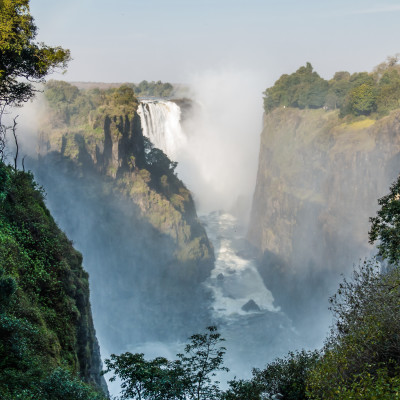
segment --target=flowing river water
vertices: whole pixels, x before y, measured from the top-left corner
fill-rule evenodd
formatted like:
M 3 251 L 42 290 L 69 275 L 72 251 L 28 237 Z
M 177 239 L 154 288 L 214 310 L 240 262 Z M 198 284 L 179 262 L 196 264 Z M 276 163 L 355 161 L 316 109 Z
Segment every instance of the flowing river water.
M 209 292 L 211 300 L 210 312 L 212 320 L 217 324 L 222 335 L 226 340 L 227 353 L 225 357 L 227 366 L 231 369 L 230 378 L 237 376 L 242 378 L 250 376 L 252 367 L 262 367 L 273 358 L 282 355 L 290 349 L 299 347 L 299 336 L 289 319 L 274 302 L 273 294 L 266 286 L 257 268 L 256 261 L 252 256 L 245 238 L 245 229 L 234 216 L 227 212 L 219 210 L 200 215 L 200 219 L 214 248 L 215 256 L 215 264 L 210 276 L 204 283 L 205 290 Z M 187 138 L 181 126 L 181 110 L 174 102 L 162 100 L 143 100 L 139 107 L 143 132 L 153 143 L 157 147 L 164 151 L 173 161 L 179 161 L 179 155 L 187 144 Z M 146 347 L 140 350 L 146 353 Z M 153 343 L 150 347 L 155 348 Z

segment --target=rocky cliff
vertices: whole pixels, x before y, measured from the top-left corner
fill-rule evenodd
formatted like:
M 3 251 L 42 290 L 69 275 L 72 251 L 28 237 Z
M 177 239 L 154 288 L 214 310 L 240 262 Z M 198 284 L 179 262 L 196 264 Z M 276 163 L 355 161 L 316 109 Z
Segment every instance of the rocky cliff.
M 41 128 L 40 158 L 37 170 L 40 182 L 48 188 L 49 205 L 60 224 L 75 241 L 85 256 L 92 279 L 93 306 L 100 339 L 105 353 L 125 350 L 128 344 L 145 340 L 175 337 L 177 331 L 186 336 L 197 328 L 192 325 L 204 317 L 200 299 L 204 296 L 199 283 L 207 277 L 213 265 L 213 251 L 205 232 L 197 217 L 193 200 L 190 193 L 174 172 L 175 165 L 160 150 L 155 148 L 143 137 L 135 97 L 123 88 L 106 91 L 79 92 L 66 83 L 51 83 L 47 89 L 48 115 Z
M 389 115 L 378 120 L 364 118 L 348 123 L 342 121 L 334 111 L 279 108 L 265 116 L 260 148 L 257 181 L 254 195 L 248 239 L 258 250 L 265 279 L 280 287 L 292 288 L 287 281 L 289 276 L 301 286 L 306 279 L 325 289 L 326 285 L 318 285 L 321 274 L 327 279 L 349 269 L 359 258 L 367 255 L 371 250 L 368 244 L 369 217 L 373 216 L 377 207 L 377 199 L 386 193 L 390 184 L 397 176 L 400 170 L 400 110 L 394 111 Z

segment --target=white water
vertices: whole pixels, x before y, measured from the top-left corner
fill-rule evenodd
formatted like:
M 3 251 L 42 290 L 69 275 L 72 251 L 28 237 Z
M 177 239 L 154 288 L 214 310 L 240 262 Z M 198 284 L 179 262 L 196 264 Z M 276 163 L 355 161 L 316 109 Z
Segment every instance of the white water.
M 210 277 L 205 284 L 211 291 L 213 295 L 213 316 L 218 319 L 223 319 L 231 321 L 246 315 L 268 311 L 280 311 L 273 306 L 274 299 L 270 291 L 266 288 L 253 259 L 246 257 L 243 250 L 243 241 L 241 231 L 236 218 L 229 214 L 221 212 L 213 212 L 205 216 L 201 216 L 201 220 L 206 229 L 208 237 L 213 244 L 216 258 L 215 265 Z
M 215 265 L 210 277 L 205 283 L 206 288 L 211 292 L 213 300 L 212 311 L 213 317 L 224 322 L 231 322 L 239 318 L 255 314 L 279 311 L 273 304 L 274 299 L 271 293 L 266 287 L 258 271 L 254 261 L 240 253 L 244 242 L 243 235 L 235 217 L 230 214 L 218 211 L 210 213 L 201 217 L 202 222 L 205 227 L 208 236 L 214 247 L 216 260 Z M 140 116 L 144 136 L 148 137 L 153 144 L 162 150 L 172 159 L 179 162 L 183 151 L 188 144 L 187 137 L 183 131 L 180 123 L 181 111 L 177 104 L 169 101 L 157 100 L 142 100 L 139 106 L 138 112 Z M 190 186 L 190 182 L 185 182 Z
M 186 144 L 186 137 L 181 127 L 180 121 L 181 117 L 181 111 L 178 105 L 172 101 L 156 100 L 142 100 L 139 105 L 138 112 L 140 116 L 144 136 L 148 138 L 152 142 L 154 146 L 162 150 L 171 160 L 175 161 L 179 152 Z

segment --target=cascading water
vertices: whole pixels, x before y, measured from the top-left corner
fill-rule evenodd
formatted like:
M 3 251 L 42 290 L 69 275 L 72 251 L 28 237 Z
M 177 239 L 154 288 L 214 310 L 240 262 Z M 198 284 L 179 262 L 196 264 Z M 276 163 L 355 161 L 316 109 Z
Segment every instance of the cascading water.
M 142 100 L 139 105 L 138 112 L 140 116 L 144 136 L 148 138 L 152 142 L 154 146 L 162 150 L 167 156 L 173 160 L 175 159 L 179 151 L 186 143 L 186 137 L 182 130 L 180 122 L 181 116 L 181 111 L 179 106 L 175 103 L 171 101 L 157 100 Z
M 246 257 L 245 252 L 239 249 L 244 245 L 237 219 L 230 214 L 222 212 L 213 212 L 200 218 L 206 229 L 208 236 L 214 247 L 216 256 L 215 265 L 210 277 L 205 284 L 211 291 L 213 295 L 213 317 L 219 320 L 233 321 L 253 313 L 262 313 L 266 311 L 278 311 L 273 305 L 273 297 L 270 291 L 266 288 L 253 260 Z
M 235 217 L 227 212 L 215 211 L 199 216 L 214 247 L 215 257 L 215 264 L 210 276 L 204 284 L 204 288 L 211 294 L 210 317 L 220 328 L 222 334 L 227 340 L 228 353 L 226 359 L 233 376 L 237 375 L 243 377 L 245 370 L 249 374 L 253 366 L 261 367 L 269 360 L 290 348 L 294 347 L 297 337 L 289 319 L 273 304 L 274 300 L 258 271 L 255 260 L 250 256 L 244 236 L 244 231 Z M 187 153 L 187 146 L 193 145 L 183 131 L 180 122 L 180 110 L 177 104 L 167 101 L 147 101 L 140 102 L 139 111 L 144 135 L 157 147 L 163 150 L 173 161 L 180 163 Z M 190 173 L 185 173 L 185 183 L 191 186 Z
M 201 217 L 209 238 L 213 244 L 216 255 L 215 267 L 210 277 L 206 283 L 207 288 L 211 291 L 214 300 L 213 309 L 213 317 L 220 319 L 230 319 L 256 312 L 275 311 L 272 294 L 265 286 L 254 262 L 238 255 L 238 249 L 234 247 L 241 239 L 237 229 L 238 225 L 236 218 L 230 214 L 219 212 L 212 212 Z M 160 148 L 174 161 L 179 161 L 180 153 L 187 144 L 187 138 L 180 124 L 181 110 L 175 102 L 160 100 L 142 100 L 139 105 L 138 112 L 140 116 L 144 136 L 148 137 L 155 147 Z

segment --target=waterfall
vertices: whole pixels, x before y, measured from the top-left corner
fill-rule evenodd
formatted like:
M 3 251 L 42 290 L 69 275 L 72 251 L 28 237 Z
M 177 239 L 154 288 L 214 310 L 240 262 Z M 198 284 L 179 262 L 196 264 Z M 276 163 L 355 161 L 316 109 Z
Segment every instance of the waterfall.
M 181 117 L 181 111 L 179 106 L 175 103 L 171 101 L 157 100 L 142 100 L 139 105 L 138 112 L 140 117 L 144 136 L 148 138 L 152 142 L 154 146 L 162 150 L 170 159 L 175 161 L 178 153 L 186 145 L 186 137 L 183 131 L 180 123 Z
M 240 254 L 239 240 L 243 240 L 237 229 L 239 225 L 237 219 L 228 213 L 220 212 L 212 212 L 201 217 L 209 238 L 214 247 L 216 259 L 215 266 L 209 279 L 205 284 L 212 294 L 213 300 L 213 316 L 218 319 L 229 320 L 248 316 L 254 313 L 273 312 L 279 311 L 273 305 L 273 297 L 270 291 L 266 288 L 253 260 L 247 258 Z M 143 133 L 154 145 L 162 150 L 173 160 L 180 161 L 181 152 L 189 144 L 180 124 L 181 110 L 175 102 L 160 100 L 142 100 L 139 106 L 138 112 L 141 118 Z
M 226 199 L 232 197 L 232 190 L 216 202 L 211 201 L 199 211 L 199 204 L 218 196 L 218 190 L 232 189 L 226 182 L 231 180 L 235 181 L 240 170 L 231 167 L 233 155 L 237 164 L 237 153 L 232 152 L 226 141 L 226 136 L 218 136 L 219 131 L 214 129 L 203 109 L 189 121 L 185 121 L 186 125 L 195 128 L 186 135 L 181 126 L 181 111 L 178 105 L 170 101 L 158 100 L 142 100 L 138 110 L 144 135 L 157 147 L 161 149 L 174 161 L 178 162 L 177 174 L 193 193 L 201 221 L 214 248 L 215 263 L 210 275 L 203 283 L 203 287 L 209 295 L 209 303 L 203 305 L 208 308 L 212 323 L 217 324 L 223 337 L 227 339 L 229 350 L 226 361 L 231 370 L 230 378 L 239 375 L 243 377 L 244 370 L 250 372 L 252 367 L 261 367 L 264 363 L 294 347 L 298 337 L 289 318 L 274 303 L 274 299 L 258 270 L 256 261 L 244 237 L 243 221 L 227 212 L 231 208 Z M 151 349 L 159 348 L 159 344 L 149 343 L 146 348 L 137 348 L 136 351 L 145 352 L 154 357 L 159 355 Z M 177 343 L 162 344 L 172 350 Z

